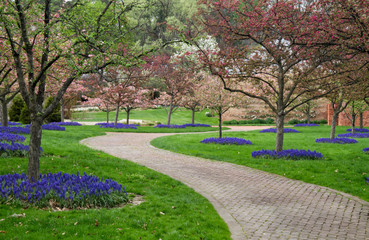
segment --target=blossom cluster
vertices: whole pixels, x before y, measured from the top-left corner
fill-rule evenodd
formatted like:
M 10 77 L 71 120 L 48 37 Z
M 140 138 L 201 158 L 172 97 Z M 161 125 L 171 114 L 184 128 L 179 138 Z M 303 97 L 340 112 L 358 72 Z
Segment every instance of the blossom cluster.
M 260 133 L 276 133 L 277 131 L 277 129 L 275 128 L 268 128 L 270 129 L 265 129 L 258 132 Z M 296 129 L 288 128 L 284 128 L 284 133 L 300 133 L 300 131 L 294 130 Z
M 22 129 L 20 132 L 27 128 L 15 127 L 0 127 L 1 130 L 5 130 L 0 132 L 0 154 L 3 156 L 11 155 L 14 156 L 26 156 L 29 150 L 29 146 L 21 143 L 19 142 L 24 142 L 27 138 L 23 136 L 22 135 L 10 133 L 12 128 L 17 129 L 15 132 L 17 132 L 17 130 Z M 41 150 L 42 152 L 42 147 Z
M 48 173 L 41 175 L 38 181 L 33 182 L 29 182 L 25 173 L 19 174 L 17 173 L 4 175 L 0 175 L 0 202 L 6 202 L 20 200 L 24 205 L 29 204 L 40 207 L 47 207 L 50 201 L 54 201 L 60 207 L 72 208 L 93 206 L 98 207 L 111 207 L 127 201 L 127 194 L 122 186 L 115 181 L 108 179 L 104 180 L 92 175 L 70 174 L 60 172 L 58 173 Z
M 137 125 L 132 124 L 128 124 L 118 123 L 116 125 L 113 123 L 99 123 L 95 125 L 100 125 L 100 128 L 108 128 L 125 129 L 137 129 Z
M 354 128 L 354 132 L 359 132 L 363 133 L 364 132 L 368 132 L 369 134 L 369 129 L 361 128 Z M 350 132 L 352 131 L 352 129 L 348 129 L 345 131 Z
M 326 143 L 343 144 L 353 144 L 358 142 L 358 141 L 354 139 L 344 138 L 336 138 L 332 139 L 328 138 L 319 138 L 314 141 L 317 143 Z
M 341 137 L 356 138 L 369 138 L 369 133 L 348 133 L 346 134 L 339 134 L 336 136 Z
M 257 151 L 252 152 L 252 157 L 256 158 L 260 158 L 277 159 L 282 158 L 294 160 L 307 159 L 314 160 L 318 159 L 322 159 L 325 157 L 320 153 L 315 151 L 307 150 L 290 149 L 277 152 L 274 150 L 263 150 L 265 149 Z
M 186 128 L 186 126 L 182 125 L 169 125 L 159 124 L 153 127 L 156 128 Z
M 363 152 L 369 154 L 369 148 L 365 148 L 364 147 Z
M 0 132 L 7 133 L 24 134 L 30 134 L 30 128 L 28 127 L 10 127 L 0 126 Z
M 49 125 L 53 125 L 66 126 L 82 126 L 82 124 L 77 122 L 50 122 Z
M 201 143 L 213 143 L 225 145 L 252 145 L 252 143 L 250 140 L 246 140 L 241 138 L 231 137 L 227 137 L 223 138 L 207 138 L 202 140 Z
M 23 124 L 21 123 L 15 122 L 9 121 L 8 120 L 8 125 L 11 126 L 20 126 Z M 1 123 L 0 123 L 1 126 L 3 124 Z
M 210 125 L 206 124 L 184 124 L 181 126 L 190 127 L 212 127 Z
M 312 124 L 302 123 L 301 124 L 297 124 L 293 126 L 296 127 L 308 127 L 319 126 L 319 124 L 311 123 Z

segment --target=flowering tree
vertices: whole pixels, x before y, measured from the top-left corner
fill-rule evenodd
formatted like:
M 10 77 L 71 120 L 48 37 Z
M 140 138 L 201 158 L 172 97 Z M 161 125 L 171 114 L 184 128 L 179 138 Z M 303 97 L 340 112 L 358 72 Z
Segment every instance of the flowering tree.
M 72 82 L 83 74 L 95 72 L 109 65 L 120 63 L 135 62 L 142 54 L 131 50 L 127 44 L 130 31 L 125 14 L 133 5 L 126 5 L 122 2 L 110 0 L 105 3 L 98 1 L 93 2 L 81 0 L 55 7 L 50 0 L 40 1 L 10 0 L 1 0 L 0 17 L 0 39 L 6 39 L 7 47 L 11 53 L 21 94 L 30 112 L 31 119 L 28 176 L 31 182 L 39 178 L 39 162 L 43 120 L 53 111 Z M 65 63 L 62 70 L 66 72 L 66 77 L 54 97 L 52 102 L 47 108 L 43 108 L 46 84 L 49 80 L 49 74 L 56 70 L 59 62 Z
M 207 7 L 202 10 L 205 27 L 208 33 L 219 39 L 220 50 L 215 54 L 202 49 L 202 61 L 210 70 L 222 80 L 224 88 L 232 92 L 237 92 L 249 97 L 259 99 L 266 103 L 275 115 L 277 128 L 276 143 L 275 151 L 283 150 L 283 132 L 285 116 L 293 110 L 309 101 L 323 96 L 331 91 L 324 86 L 319 67 L 325 62 L 331 59 L 336 52 L 334 48 L 329 51 L 322 52 L 319 48 L 308 48 L 297 43 L 308 41 L 305 37 L 305 31 L 313 31 L 309 25 L 310 20 L 309 3 L 305 1 L 231 1 L 223 0 L 217 1 L 204 0 L 199 1 Z M 296 102 L 302 97 L 306 97 L 304 101 Z
M 200 94 L 201 92 L 200 98 L 202 105 L 205 106 L 215 112 L 218 117 L 219 129 L 219 138 L 222 138 L 222 118 L 223 114 L 227 112 L 231 108 L 242 106 L 244 107 L 247 104 L 245 100 L 242 101 L 239 93 L 233 93 L 228 91 L 224 89 L 222 83 L 217 76 L 215 76 L 204 74 L 202 82 L 202 86 L 199 89 Z
M 158 56 L 153 60 L 152 67 L 154 76 L 155 76 L 162 80 L 165 87 L 165 94 L 161 94 L 160 99 L 158 99 L 159 103 L 163 105 L 168 106 L 168 117 L 167 124 L 170 125 L 171 117 L 172 113 L 179 107 L 180 101 L 183 95 L 190 91 L 190 86 L 191 84 L 190 79 L 194 76 L 193 72 L 189 66 L 190 62 L 186 61 L 184 57 L 172 58 L 168 55 L 163 54 Z

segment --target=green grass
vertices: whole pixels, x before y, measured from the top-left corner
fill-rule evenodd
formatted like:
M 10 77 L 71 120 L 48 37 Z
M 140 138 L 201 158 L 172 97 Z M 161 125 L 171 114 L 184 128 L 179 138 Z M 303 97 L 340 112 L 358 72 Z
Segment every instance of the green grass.
M 205 144 L 199 143 L 202 139 L 210 137 L 216 137 L 216 133 L 209 133 L 185 135 L 175 135 L 158 138 L 153 140 L 152 144 L 157 147 L 185 154 L 202 157 L 219 161 L 224 161 L 246 166 L 281 175 L 306 182 L 328 187 L 357 196 L 369 202 L 369 186 L 365 181 L 365 177 L 369 177 L 369 155 L 362 152 L 362 148 L 369 147 L 369 139 L 358 139 L 359 143 L 343 145 L 315 143 L 315 138 L 329 137 L 329 126 L 321 126 L 319 127 L 302 127 L 296 128 L 302 133 L 291 133 L 285 134 L 284 143 L 284 149 L 307 149 L 319 151 L 325 156 L 325 160 L 301 160 L 297 161 L 285 160 L 255 159 L 251 157 L 251 152 L 256 150 L 267 149 L 273 150 L 275 146 L 275 133 L 259 133 L 258 131 L 244 132 L 224 132 L 224 137 L 238 137 L 247 139 L 252 141 L 253 145 L 235 146 L 211 144 Z M 346 133 L 347 127 L 337 127 L 337 133 Z
M 136 128 L 138 129 L 122 129 L 108 128 L 104 128 L 106 132 L 126 132 L 147 133 L 178 133 L 197 132 L 219 131 L 219 128 L 213 127 L 197 127 L 177 128 L 155 128 L 151 126 L 140 126 Z M 230 128 L 224 127 L 221 129 L 226 130 Z M 98 128 L 98 126 L 95 127 Z
M 160 123 L 165 124 L 167 123 L 167 113 L 165 109 L 160 108 L 156 109 L 152 109 L 142 110 L 137 109 L 131 111 L 130 115 L 130 119 L 135 119 L 160 122 Z M 106 122 L 106 112 L 74 112 L 72 115 L 72 121 L 83 121 L 102 122 Z M 191 123 L 192 111 L 181 108 L 173 113 L 171 120 L 171 124 L 182 124 Z M 218 119 L 213 117 L 206 117 L 204 112 L 209 112 L 209 110 L 203 110 L 203 111 L 195 113 L 195 123 L 199 123 L 213 125 L 218 125 Z M 119 113 L 119 119 L 126 119 L 126 113 L 123 111 Z M 109 117 L 110 121 L 114 121 L 115 116 L 115 112 L 110 112 Z
M 92 174 L 105 179 L 110 178 L 125 186 L 126 192 L 143 195 L 145 202 L 137 206 L 129 205 L 122 208 L 79 210 L 56 212 L 49 210 L 39 210 L 32 208 L 25 209 L 8 205 L 0 205 L 0 239 L 161 239 L 230 239 L 230 234 L 226 225 L 208 201 L 185 185 L 162 174 L 128 161 L 116 158 L 99 151 L 92 150 L 80 144 L 79 141 L 86 138 L 104 134 L 105 129 L 100 129 L 95 126 L 82 126 L 78 127 L 66 127 L 67 132 L 49 131 L 43 131 L 42 146 L 45 152 L 40 162 L 40 173 L 52 172 L 83 173 Z M 24 158 L 0 158 L 0 175 L 15 172 L 26 172 L 28 159 Z M 24 218 L 15 218 L 9 216 L 16 214 L 26 213 Z

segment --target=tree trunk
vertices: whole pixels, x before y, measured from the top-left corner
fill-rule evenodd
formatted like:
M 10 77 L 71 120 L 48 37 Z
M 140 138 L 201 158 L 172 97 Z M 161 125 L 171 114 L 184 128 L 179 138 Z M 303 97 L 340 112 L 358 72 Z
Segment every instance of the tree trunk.
M 167 125 L 170 125 L 172 112 L 173 108 L 173 97 L 171 97 L 170 106 L 169 107 L 168 116 Z
M 129 124 L 129 120 L 130 110 L 132 110 L 128 108 L 126 111 L 127 116 L 126 119 L 126 124 Z
M 41 117 L 37 116 L 31 116 L 30 137 L 29 153 L 28 174 L 28 178 L 31 182 L 36 181 L 38 180 L 39 176 L 40 155 L 41 153 L 40 149 L 41 145 L 42 129 L 43 120 Z
M 107 115 L 106 122 L 109 123 L 109 107 L 106 108 Z
M 307 124 L 310 124 L 311 122 L 310 112 L 308 112 L 307 115 Z
M 352 126 L 350 127 L 352 127 L 352 131 L 350 132 L 355 133 L 355 127 L 356 115 L 354 114 L 352 114 L 352 123 L 351 121 Z
M 116 108 L 116 111 L 114 124 L 116 127 L 118 120 L 119 114 L 119 110 L 120 106 L 119 103 Z
M 2 125 L 7 127 L 8 125 L 8 116 L 7 101 L 4 99 L 2 99 L 1 102 L 2 107 L 1 116 L 1 121 Z
M 192 109 L 192 124 L 195 124 L 195 110 L 197 109 Z
M 222 138 L 222 113 L 221 112 L 218 114 L 219 118 L 219 138 Z
M 284 130 L 284 121 L 285 115 L 283 114 L 279 115 L 277 115 L 276 120 L 276 126 L 277 130 L 276 137 L 276 144 L 275 151 L 277 152 L 281 152 L 279 151 L 283 150 L 283 146 Z
M 338 114 L 340 113 L 334 113 L 332 117 L 331 125 L 330 138 L 331 139 L 333 140 L 335 137 L 335 133 L 336 125 L 338 117 Z
M 360 112 L 359 116 L 360 120 L 360 127 L 362 130 L 363 126 L 363 112 Z
M 64 122 L 65 118 L 64 104 L 64 100 L 63 97 L 60 101 L 60 106 L 61 104 L 60 108 L 61 120 L 61 122 Z

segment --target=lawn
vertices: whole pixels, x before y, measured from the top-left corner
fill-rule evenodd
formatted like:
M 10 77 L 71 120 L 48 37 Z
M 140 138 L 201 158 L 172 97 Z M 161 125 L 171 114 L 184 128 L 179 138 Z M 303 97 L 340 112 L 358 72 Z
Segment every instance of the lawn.
M 196 132 L 200 132 L 217 131 L 220 129 L 216 127 L 196 127 L 176 128 L 155 128 L 151 126 L 138 126 L 137 129 L 130 129 L 108 128 L 104 128 L 106 132 L 126 132 L 147 133 L 177 133 Z M 226 130 L 230 128 L 224 127 L 221 129 Z M 97 125 L 95 128 L 99 128 Z
M 300 127 L 296 128 L 302 133 L 286 133 L 284 140 L 284 149 L 306 149 L 315 150 L 322 153 L 326 157 L 322 160 L 301 160 L 297 161 L 287 160 L 255 159 L 251 157 L 251 152 L 256 150 L 267 149 L 273 150 L 275 146 L 275 133 L 259 133 L 259 131 L 243 132 L 224 132 L 224 137 L 237 137 L 247 139 L 252 141 L 253 145 L 244 145 L 240 146 L 230 145 L 206 144 L 199 143 L 202 139 L 210 137 L 216 137 L 215 133 L 183 135 L 176 135 L 163 137 L 153 140 L 152 144 L 157 147 L 185 154 L 238 164 L 285 176 L 289 178 L 328 187 L 357 196 L 369 202 L 369 186 L 365 181 L 365 177 L 369 177 L 369 155 L 362 152 L 363 148 L 369 147 L 369 138 L 357 139 L 360 143 L 343 145 L 337 144 L 314 143 L 316 138 L 329 137 L 330 126 L 321 126 L 317 127 Z M 346 133 L 347 127 L 337 127 L 337 133 Z
M 131 111 L 130 115 L 130 119 L 134 119 L 150 121 L 165 124 L 167 123 L 167 114 L 166 110 L 162 108 L 152 109 L 141 110 L 137 109 Z M 74 112 L 72 115 L 72 121 L 83 121 L 102 122 L 106 122 L 106 112 Z M 179 108 L 178 110 L 173 113 L 171 120 L 171 124 L 182 124 L 191 123 L 192 113 L 191 111 L 183 108 Z M 199 123 L 213 125 L 218 125 L 218 119 L 213 117 L 206 117 L 205 114 L 206 112 L 210 112 L 210 110 L 203 110 L 203 111 L 195 113 L 195 123 Z M 126 119 L 126 113 L 123 111 L 119 113 L 119 119 Z M 115 116 L 115 112 L 110 112 L 109 117 L 109 121 L 114 121 Z
M 230 239 L 230 233 L 225 223 L 206 199 L 185 185 L 164 175 L 125 160 L 116 158 L 99 151 L 92 150 L 80 144 L 79 141 L 86 138 L 104 134 L 107 129 L 101 129 L 96 126 L 77 126 L 73 127 L 66 127 L 66 132 L 50 131 L 44 130 L 42 144 L 44 152 L 40 162 L 41 173 L 52 172 L 83 173 L 92 174 L 105 179 L 110 178 L 125 186 L 126 191 L 130 193 L 131 199 L 135 195 L 143 195 L 144 202 L 139 205 L 130 204 L 121 208 L 62 211 L 42 210 L 31 208 L 24 209 L 19 207 L 4 204 L 0 204 L 0 239 L 161 239 Z M 0 159 L 0 174 L 7 174 L 15 171 L 19 173 L 27 171 L 27 158 L 20 158 L 9 157 Z M 24 214 L 24 218 L 11 217 L 12 214 Z

